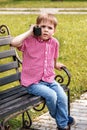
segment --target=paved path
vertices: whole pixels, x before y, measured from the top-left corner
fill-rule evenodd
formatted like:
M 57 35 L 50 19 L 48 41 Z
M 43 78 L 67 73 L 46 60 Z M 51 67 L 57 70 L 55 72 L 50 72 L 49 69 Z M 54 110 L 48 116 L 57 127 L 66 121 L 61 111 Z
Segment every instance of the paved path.
M 80 99 L 81 100 L 76 100 L 75 102 L 71 103 L 71 115 L 75 117 L 76 119 L 76 125 L 71 128 L 71 130 L 87 130 L 87 93 L 86 93 L 82 95 Z M 56 130 L 56 126 L 57 127 L 54 119 L 52 118 L 51 117 L 48 112 L 42 115 L 36 119 L 34 120 L 33 124 L 33 128 L 35 128 L 39 130 Z
M 47 12 L 57 14 L 87 14 L 87 8 L 0 8 L 0 14 L 15 14 L 13 15 L 18 14 L 27 14 L 25 15 L 30 14 L 38 14 L 42 12 L 43 14 L 43 12 Z

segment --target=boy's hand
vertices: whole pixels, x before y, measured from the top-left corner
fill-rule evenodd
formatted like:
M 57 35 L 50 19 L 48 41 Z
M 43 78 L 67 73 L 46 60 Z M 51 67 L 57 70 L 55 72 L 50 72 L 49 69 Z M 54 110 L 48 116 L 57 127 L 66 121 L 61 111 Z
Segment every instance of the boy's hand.
M 31 35 L 35 35 L 33 33 L 33 28 L 36 26 L 32 24 L 33 25 L 30 25 L 29 31 Z
M 64 64 L 57 62 L 55 66 L 56 69 L 61 70 L 62 67 L 66 67 Z

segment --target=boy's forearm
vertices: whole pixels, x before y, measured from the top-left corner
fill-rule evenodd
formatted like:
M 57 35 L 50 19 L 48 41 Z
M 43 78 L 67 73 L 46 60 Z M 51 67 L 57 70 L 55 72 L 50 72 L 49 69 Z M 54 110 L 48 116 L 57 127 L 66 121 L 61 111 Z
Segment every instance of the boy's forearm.
M 12 39 L 11 44 L 12 46 L 16 47 L 20 47 L 25 39 L 32 34 L 30 29 L 29 31 L 28 29 L 28 31 L 24 33 L 19 35 Z

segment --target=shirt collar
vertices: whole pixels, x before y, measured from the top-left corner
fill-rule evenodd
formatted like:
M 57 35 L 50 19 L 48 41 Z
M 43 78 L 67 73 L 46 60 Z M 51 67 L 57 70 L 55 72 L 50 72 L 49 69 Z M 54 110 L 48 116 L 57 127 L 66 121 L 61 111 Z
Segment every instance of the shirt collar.
M 51 38 L 47 40 L 46 41 L 42 39 L 39 37 L 35 37 L 37 40 L 38 41 L 41 43 L 45 43 L 43 42 L 47 43 L 45 42 L 49 43 L 51 39 Z

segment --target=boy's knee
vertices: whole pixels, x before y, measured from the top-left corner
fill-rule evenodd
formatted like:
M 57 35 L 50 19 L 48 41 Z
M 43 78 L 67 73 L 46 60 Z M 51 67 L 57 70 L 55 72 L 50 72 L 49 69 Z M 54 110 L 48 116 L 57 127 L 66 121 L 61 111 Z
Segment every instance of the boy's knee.
M 47 95 L 47 99 L 52 102 L 56 102 L 57 100 L 57 96 L 56 92 L 52 92 L 54 93 L 50 93 Z

